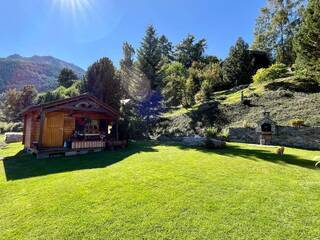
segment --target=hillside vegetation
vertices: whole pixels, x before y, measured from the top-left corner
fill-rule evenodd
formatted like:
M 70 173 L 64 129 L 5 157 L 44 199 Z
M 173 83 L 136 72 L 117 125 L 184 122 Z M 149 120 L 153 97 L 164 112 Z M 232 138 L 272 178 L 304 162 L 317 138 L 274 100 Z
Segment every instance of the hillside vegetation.
M 38 91 L 46 91 L 55 88 L 57 85 L 57 79 L 60 72 L 63 68 L 68 68 L 73 70 L 80 77 L 84 74 L 84 70 L 78 67 L 73 64 L 65 62 L 61 60 L 48 56 L 43 56 L 23 57 L 19 55 L 13 55 L 6 58 L 0 58 L 0 92 L 4 90 L 9 88 L 13 88 L 22 89 L 23 86 L 32 84 L 36 87 Z
M 163 114 L 159 122 L 155 131 L 156 135 L 180 135 L 201 134 L 205 127 L 214 126 L 222 129 L 230 127 L 234 127 L 255 126 L 256 122 L 260 119 L 261 113 L 265 110 L 270 112 L 272 119 L 280 125 L 289 125 L 289 121 L 295 119 L 303 120 L 306 125 L 311 126 L 320 126 L 320 116 L 319 112 L 320 106 L 320 89 L 318 84 L 312 81 L 304 80 L 298 80 L 292 77 L 282 79 L 278 79 L 271 82 L 259 83 L 253 83 L 248 86 L 244 86 L 229 90 L 214 93 L 212 97 L 214 100 L 187 108 L 182 107 L 174 108 Z M 248 104 L 241 103 L 241 97 L 242 93 Z

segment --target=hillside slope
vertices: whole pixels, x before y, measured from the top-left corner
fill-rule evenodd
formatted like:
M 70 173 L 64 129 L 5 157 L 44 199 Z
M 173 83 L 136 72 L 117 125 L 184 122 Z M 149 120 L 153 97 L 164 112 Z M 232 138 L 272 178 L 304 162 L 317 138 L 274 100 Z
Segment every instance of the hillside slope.
M 288 78 L 277 80 L 271 83 L 257 84 L 252 84 L 241 89 L 237 89 L 218 92 L 213 94 L 214 101 L 196 105 L 189 109 L 183 108 L 177 108 L 167 112 L 161 117 L 154 131 L 156 136 L 162 135 L 169 136 L 182 136 L 196 134 L 202 134 L 205 127 L 214 126 L 223 129 L 231 127 L 255 126 L 256 122 L 260 119 L 262 111 L 269 111 L 272 119 L 280 125 L 289 125 L 289 121 L 293 119 L 301 119 L 309 126 L 320 126 L 320 116 L 319 112 L 320 106 L 320 91 L 319 86 L 313 86 L 306 82 L 301 82 Z M 243 92 L 244 97 L 250 104 L 241 104 L 241 92 Z
M 6 58 L 0 58 L 0 91 L 10 88 L 16 88 L 21 89 L 24 85 L 31 84 L 35 85 L 38 91 L 46 91 L 53 88 L 57 86 L 57 78 L 60 72 L 63 68 L 67 68 L 71 69 L 80 77 L 84 74 L 84 70 L 79 67 L 75 65 L 58 59 L 50 56 L 41 56 L 23 57 L 19 55 L 15 54 L 10 56 Z

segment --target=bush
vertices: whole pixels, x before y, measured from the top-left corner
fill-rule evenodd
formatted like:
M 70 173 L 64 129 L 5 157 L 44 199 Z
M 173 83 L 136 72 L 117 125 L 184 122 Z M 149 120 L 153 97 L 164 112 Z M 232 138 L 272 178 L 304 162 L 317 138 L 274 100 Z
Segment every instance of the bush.
M 320 92 L 320 85 L 317 81 L 310 78 L 302 77 L 298 76 L 295 72 L 295 76 L 286 79 L 282 81 L 278 81 L 269 83 L 265 87 L 270 90 L 276 90 L 281 89 L 295 92 L 312 93 L 316 93 Z
M 203 103 L 205 98 L 203 95 L 202 91 L 199 91 L 195 96 L 195 102 L 198 103 Z
M 289 76 L 289 72 L 287 67 L 283 64 L 274 64 L 267 68 L 263 68 L 259 69 L 253 77 L 253 81 L 257 83 L 258 83 L 275 80 L 275 79 L 282 78 Z
M 217 128 L 213 127 L 209 127 L 205 129 L 204 134 L 206 138 L 212 138 L 217 137 L 218 133 L 219 135 L 219 130 Z
M 0 133 L 11 132 L 21 132 L 23 130 L 23 126 L 21 122 L 9 122 L 11 123 L 4 122 L 0 122 Z
M 299 119 L 293 119 L 289 121 L 289 124 L 293 126 L 294 127 L 299 127 L 304 126 L 304 121 Z
M 243 128 L 252 128 L 253 127 L 251 123 L 247 120 L 243 120 L 243 124 L 242 122 Z

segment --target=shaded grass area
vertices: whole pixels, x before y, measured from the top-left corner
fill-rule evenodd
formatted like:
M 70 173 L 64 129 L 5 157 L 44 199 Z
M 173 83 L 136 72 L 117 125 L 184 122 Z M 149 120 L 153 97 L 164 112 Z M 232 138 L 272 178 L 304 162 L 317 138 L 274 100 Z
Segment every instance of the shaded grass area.
M 225 149 L 211 151 L 187 148 L 174 144 L 163 144 L 156 142 L 133 142 L 126 150 L 97 153 L 77 157 L 36 160 L 31 155 L 20 153 L 21 147 L 10 144 L 6 149 L 0 150 L 0 154 L 8 156 L 4 161 L 0 162 L 0 197 L 1 201 L 0 216 L 0 239 L 262 239 L 315 239 L 319 236 L 320 214 L 320 171 L 313 167 L 316 158 L 320 155 L 320 151 L 310 151 L 290 148 L 286 148 L 284 157 L 276 156 L 274 147 L 263 147 L 244 144 L 232 143 Z

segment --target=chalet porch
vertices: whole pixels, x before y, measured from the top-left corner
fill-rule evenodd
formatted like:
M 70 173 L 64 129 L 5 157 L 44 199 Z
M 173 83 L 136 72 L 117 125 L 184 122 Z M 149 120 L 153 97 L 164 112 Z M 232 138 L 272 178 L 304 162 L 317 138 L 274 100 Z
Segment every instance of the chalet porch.
M 67 156 L 98 151 L 105 149 L 124 148 L 127 144 L 127 140 L 119 141 L 119 134 L 118 125 L 119 113 L 110 107 L 101 102 L 94 97 L 89 95 L 81 95 L 81 96 L 53 102 L 45 104 L 32 106 L 24 112 L 24 136 L 23 141 L 26 150 L 30 151 L 35 154 L 40 158 L 58 156 Z

